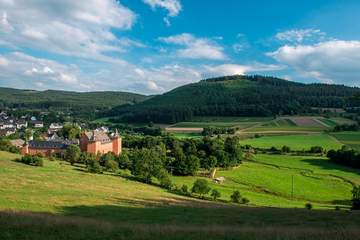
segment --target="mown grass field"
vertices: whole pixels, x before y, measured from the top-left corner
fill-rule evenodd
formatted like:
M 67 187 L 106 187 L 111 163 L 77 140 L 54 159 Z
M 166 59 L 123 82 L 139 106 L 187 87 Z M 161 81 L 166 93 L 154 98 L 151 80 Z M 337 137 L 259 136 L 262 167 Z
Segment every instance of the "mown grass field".
M 312 202 L 315 208 L 333 208 L 336 206 L 349 207 L 351 196 L 351 192 L 353 184 L 360 184 L 360 171 L 349 168 L 339 166 L 322 157 L 275 155 L 255 155 L 254 161 L 244 163 L 238 168 L 232 170 L 218 171 L 216 177 L 224 176 L 226 180 L 224 184 L 217 184 L 210 182 L 211 186 L 222 193 L 221 199 L 228 200 L 234 190 L 239 190 L 243 196 L 249 199 L 251 204 L 259 206 L 286 207 L 298 207 L 302 208 L 307 202 Z M 178 185 L 185 184 L 190 187 L 197 177 L 174 177 L 175 181 Z M 294 180 L 294 188 L 292 188 L 292 177 Z
M 340 132 L 336 133 L 332 133 L 331 135 L 333 136 L 337 139 L 344 144 L 349 146 L 352 148 L 360 151 L 360 132 Z
M 171 135 L 175 137 L 180 139 L 193 138 L 199 138 L 203 137 L 201 133 L 195 132 L 180 132 L 176 133 L 171 133 Z
M 265 136 L 257 138 L 246 139 L 241 141 L 241 145 L 250 145 L 255 148 L 259 148 L 268 149 L 272 147 L 277 147 L 275 148 L 280 149 L 285 145 L 290 147 L 293 150 L 308 150 L 314 146 L 322 146 L 325 150 L 335 149 L 339 149 L 343 144 L 338 140 L 332 136 L 325 134 L 308 134 L 306 135 L 291 135 L 269 136 Z
M 228 200 L 233 190 L 240 190 L 243 196 L 249 199 L 250 203 L 246 206 L 204 201 L 172 194 L 155 186 L 146 185 L 111 174 L 97 175 L 89 174 L 80 167 L 73 167 L 65 163 L 45 161 L 45 167 L 32 167 L 13 161 L 18 155 L 0 152 L 0 240 L 27 239 L 62 239 L 220 239 L 330 239 L 356 239 L 360 232 L 360 212 L 334 211 L 334 205 L 348 208 L 350 184 L 339 177 L 355 182 L 359 181 L 359 173 L 346 168 L 340 168 L 321 158 L 314 159 L 302 157 L 257 155 L 253 162 L 246 162 L 237 169 L 218 172 L 217 176 L 226 176 L 226 181 L 222 186 L 211 183 L 211 187 L 221 190 L 223 200 Z M 187 184 L 191 186 L 196 177 L 174 177 L 176 184 Z M 290 176 L 295 176 L 295 185 L 294 198 L 290 196 L 289 180 Z M 313 202 L 314 210 L 304 210 L 305 202 Z
M 248 128 L 249 127 L 254 126 L 260 123 L 265 123 L 272 120 L 272 118 L 266 117 L 197 117 L 191 122 L 182 122 L 172 125 L 172 127 L 181 128 L 197 128 L 214 127 L 225 128 L 236 127 L 240 129 Z

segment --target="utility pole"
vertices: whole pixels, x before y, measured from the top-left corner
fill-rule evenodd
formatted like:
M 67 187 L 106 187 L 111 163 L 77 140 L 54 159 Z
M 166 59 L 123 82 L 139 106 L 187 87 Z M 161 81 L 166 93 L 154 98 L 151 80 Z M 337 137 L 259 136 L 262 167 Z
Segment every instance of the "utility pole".
M 294 190 L 294 175 L 292 175 L 292 189 L 291 196 L 293 200 Z

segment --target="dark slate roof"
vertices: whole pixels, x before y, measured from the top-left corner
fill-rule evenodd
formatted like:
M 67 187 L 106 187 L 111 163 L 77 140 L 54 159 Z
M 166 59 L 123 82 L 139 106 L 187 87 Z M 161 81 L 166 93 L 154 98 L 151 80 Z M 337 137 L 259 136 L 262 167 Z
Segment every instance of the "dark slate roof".
M 69 146 L 67 143 L 55 141 L 38 141 L 32 140 L 34 141 L 29 141 L 29 148 L 36 149 L 65 149 Z

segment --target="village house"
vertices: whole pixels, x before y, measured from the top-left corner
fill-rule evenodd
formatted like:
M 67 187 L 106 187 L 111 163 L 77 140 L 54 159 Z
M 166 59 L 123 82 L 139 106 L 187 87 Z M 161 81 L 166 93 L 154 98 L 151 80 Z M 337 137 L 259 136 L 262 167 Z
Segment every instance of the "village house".
M 51 123 L 48 130 L 48 131 L 49 136 L 50 134 L 54 134 L 54 133 L 58 132 L 63 129 L 63 125 L 58 123 Z
M 11 135 L 16 133 L 16 128 L 7 128 L 5 129 L 0 129 L 0 137 L 10 136 Z
M 16 128 L 16 127 L 15 123 L 11 120 L 5 119 L 7 120 L 1 120 L 0 123 L 0 129 L 5 129 Z
M 17 119 L 15 122 L 17 130 L 18 129 L 27 128 L 28 124 L 26 120 L 24 119 Z
M 32 124 L 31 125 L 35 128 L 43 128 L 44 126 L 43 122 L 38 120 L 33 120 L 29 122 Z
M 90 153 L 95 154 L 99 153 L 101 154 L 105 154 L 109 152 L 112 152 L 117 155 L 121 154 L 122 150 L 122 140 L 117 131 L 113 134 L 109 135 L 105 132 L 97 130 L 85 132 L 81 135 L 80 142 L 80 147 L 81 151 Z
M 26 143 L 25 143 L 21 149 L 21 154 L 26 155 L 36 155 L 40 154 L 44 156 L 49 157 L 53 155 L 64 155 L 66 150 L 67 149 L 69 145 L 67 142 L 63 141 L 38 141 L 32 140 Z

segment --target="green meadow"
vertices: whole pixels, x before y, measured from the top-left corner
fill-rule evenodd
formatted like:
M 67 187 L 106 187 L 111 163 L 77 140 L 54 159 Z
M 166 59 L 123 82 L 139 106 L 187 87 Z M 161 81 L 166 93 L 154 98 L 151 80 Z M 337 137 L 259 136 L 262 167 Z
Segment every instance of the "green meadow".
M 352 184 L 360 182 L 360 172 L 332 164 L 325 158 L 278 155 L 255 155 L 253 161 L 246 161 L 237 168 L 218 171 L 215 177 L 224 176 L 226 181 L 222 184 L 216 184 L 206 177 L 212 188 L 220 191 L 222 197 L 216 202 L 173 194 L 156 186 L 140 183 L 119 175 L 107 173 L 100 175 L 88 173 L 81 165 L 72 166 L 64 162 L 45 160 L 45 167 L 33 167 L 13 161 L 20 156 L 0 151 L 0 237 L 5 240 L 20 239 L 118 239 L 271 239 L 277 236 L 282 236 L 276 239 L 301 239 L 305 236 L 321 239 L 337 236 L 341 239 L 351 239 L 359 233 L 360 213 L 349 212 Z M 251 201 L 245 205 L 236 205 L 229 202 L 230 196 L 235 190 L 239 190 L 242 196 Z M 173 177 L 174 182 L 179 188 L 185 183 L 190 189 L 197 177 Z M 305 203 L 311 203 L 315 208 L 311 211 L 304 209 Z M 344 232 L 334 231 L 333 226 L 341 226 Z M 259 233 L 256 229 L 259 225 L 264 226 L 264 232 Z M 343 211 L 334 211 L 337 205 Z
M 325 158 L 320 157 L 308 156 L 272 155 L 259 154 L 255 156 L 253 161 L 246 161 L 240 167 L 230 170 L 217 171 L 216 177 L 225 177 L 225 184 L 217 184 L 209 181 L 211 187 L 219 190 L 222 194 L 221 199 L 225 200 L 228 199 L 234 190 L 239 190 L 243 196 L 249 199 L 251 205 L 261 206 L 282 207 L 303 207 L 305 203 L 312 202 L 315 208 L 333 208 L 337 206 L 348 208 L 350 203 L 349 201 L 353 184 L 360 184 L 360 170 L 354 170 L 350 168 L 342 167 L 334 164 Z M 175 182 L 179 185 L 184 184 L 190 187 L 197 177 L 174 177 Z
M 344 144 L 349 146 L 354 149 L 359 150 L 360 150 L 360 132 L 339 132 L 337 133 L 332 133 L 331 135 L 335 137 L 336 139 Z
M 291 135 L 269 136 L 264 136 L 257 138 L 253 138 L 240 141 L 242 145 L 251 145 L 252 147 L 259 148 L 267 149 L 273 147 L 280 149 L 284 146 L 289 146 L 293 150 L 308 150 L 314 146 L 321 146 L 327 150 L 334 149 L 338 149 L 342 147 L 343 143 L 331 136 L 327 134 L 309 134 L 305 135 Z

